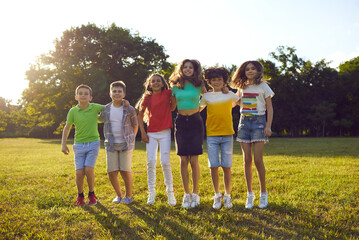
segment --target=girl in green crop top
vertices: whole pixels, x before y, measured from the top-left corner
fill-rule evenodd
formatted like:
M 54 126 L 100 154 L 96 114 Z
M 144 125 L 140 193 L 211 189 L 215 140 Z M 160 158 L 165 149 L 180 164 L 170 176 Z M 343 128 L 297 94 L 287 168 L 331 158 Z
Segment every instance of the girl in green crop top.
M 181 165 L 181 174 L 183 186 L 185 191 L 182 204 L 184 208 L 197 207 L 200 203 L 200 199 L 198 193 L 198 187 L 200 172 L 198 160 L 198 155 L 202 155 L 203 151 L 202 147 L 203 141 L 204 130 L 202 118 L 199 113 L 199 105 L 200 95 L 206 91 L 201 74 L 201 64 L 196 60 L 185 59 L 181 62 L 176 70 L 170 77 L 170 83 L 172 87 L 172 97 L 171 101 L 177 103 L 178 114 L 175 123 L 175 139 L 177 155 L 180 155 Z M 189 173 L 188 166 L 190 162 L 192 170 L 192 177 L 193 187 L 192 194 L 190 193 L 189 184 Z

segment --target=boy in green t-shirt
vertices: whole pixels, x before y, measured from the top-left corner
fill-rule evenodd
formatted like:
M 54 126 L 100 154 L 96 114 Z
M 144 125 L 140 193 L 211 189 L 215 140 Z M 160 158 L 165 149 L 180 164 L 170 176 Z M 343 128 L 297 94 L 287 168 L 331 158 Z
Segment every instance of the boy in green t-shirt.
M 84 206 L 84 196 L 83 192 L 85 175 L 86 176 L 89 190 L 88 198 L 89 200 L 88 205 L 93 205 L 97 204 L 97 198 L 94 192 L 94 168 L 99 153 L 100 145 L 100 139 L 98 131 L 98 113 L 100 113 L 104 106 L 90 102 L 92 99 L 92 91 L 90 87 L 86 85 L 79 85 L 76 89 L 75 94 L 75 98 L 78 102 L 78 105 L 70 109 L 67 116 L 67 121 L 62 133 L 62 152 L 67 155 L 70 153 L 66 143 L 72 125 L 75 125 L 75 138 L 73 147 L 76 175 L 76 183 L 78 191 L 78 195 L 75 206 Z

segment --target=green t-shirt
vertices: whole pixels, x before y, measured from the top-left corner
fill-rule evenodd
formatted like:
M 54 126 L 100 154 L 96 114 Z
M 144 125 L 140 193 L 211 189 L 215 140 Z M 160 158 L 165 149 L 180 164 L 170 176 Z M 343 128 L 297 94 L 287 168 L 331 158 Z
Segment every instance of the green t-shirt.
M 176 97 L 177 106 L 178 110 L 198 109 L 199 108 L 199 104 L 200 96 L 202 92 L 203 86 L 197 87 L 190 83 L 186 82 L 184 86 L 184 89 L 180 89 L 176 86 L 172 86 L 172 96 Z
M 76 106 L 70 109 L 67 116 L 67 125 L 75 124 L 75 143 L 84 143 L 96 141 L 100 140 L 98 129 L 98 114 L 104 106 L 99 104 L 90 103 L 88 107 L 84 110 Z

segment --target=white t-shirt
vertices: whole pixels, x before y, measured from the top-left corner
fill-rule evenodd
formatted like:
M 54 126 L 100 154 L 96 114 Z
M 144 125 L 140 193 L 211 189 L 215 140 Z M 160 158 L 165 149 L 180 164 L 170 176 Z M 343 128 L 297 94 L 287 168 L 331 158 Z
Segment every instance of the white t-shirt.
M 112 105 L 111 104 L 110 115 L 110 120 L 112 132 L 114 136 L 115 140 L 115 143 L 122 143 L 126 142 L 124 138 L 123 131 L 123 110 L 123 106 L 119 107 L 115 107 Z
M 267 83 L 263 82 L 262 82 L 258 85 L 248 85 L 244 90 L 240 88 L 240 92 L 239 95 L 241 98 L 240 110 L 241 114 L 245 116 L 264 115 L 266 110 L 266 104 L 265 99 L 269 97 L 273 97 L 274 93 Z

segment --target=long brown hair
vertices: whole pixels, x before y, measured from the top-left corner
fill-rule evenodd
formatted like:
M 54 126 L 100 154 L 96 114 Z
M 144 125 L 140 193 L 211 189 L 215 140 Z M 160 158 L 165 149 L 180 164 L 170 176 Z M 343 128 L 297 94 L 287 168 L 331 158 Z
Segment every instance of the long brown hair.
M 150 82 L 152 78 L 152 77 L 156 76 L 160 78 L 163 84 L 161 91 L 169 89 L 169 87 L 163 75 L 156 73 L 152 74 L 145 80 L 145 81 L 143 85 L 144 87 L 144 92 L 141 97 L 136 104 L 135 108 L 139 111 L 142 111 L 142 107 L 141 105 L 145 97 L 148 96 L 148 106 L 144 114 L 144 116 L 143 121 L 147 123 L 148 123 L 151 110 L 150 109 L 150 101 L 149 103 L 150 97 L 153 93 L 153 91 L 151 87 L 150 86 Z
M 246 67 L 250 64 L 253 64 L 255 68 L 256 68 L 258 72 L 258 76 L 255 78 L 254 83 L 256 85 L 260 84 L 262 82 L 266 82 L 266 81 L 263 77 L 264 69 L 263 65 L 260 62 L 256 61 L 246 61 L 237 69 L 232 78 L 232 80 L 230 84 L 230 87 L 238 89 L 245 89 L 248 84 L 247 81 L 248 80 L 245 74 Z
M 204 85 L 204 83 L 202 79 L 202 70 L 201 65 L 199 61 L 194 59 L 185 59 L 179 64 L 177 68 L 172 74 L 169 79 L 170 85 L 172 86 L 176 86 L 181 89 L 183 89 L 185 84 L 186 79 L 187 80 L 192 83 L 195 87 L 199 87 Z M 192 76 L 188 77 L 183 74 L 183 68 L 185 63 L 188 63 L 186 62 L 191 62 L 194 68 L 194 72 Z

